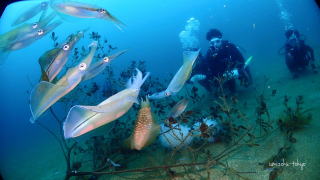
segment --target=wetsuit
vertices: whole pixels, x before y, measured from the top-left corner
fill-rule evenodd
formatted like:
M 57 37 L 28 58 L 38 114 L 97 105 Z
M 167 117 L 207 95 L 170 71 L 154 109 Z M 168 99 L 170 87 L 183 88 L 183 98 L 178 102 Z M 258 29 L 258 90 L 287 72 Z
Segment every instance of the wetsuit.
M 285 61 L 287 66 L 291 73 L 295 76 L 301 71 L 306 69 L 306 68 L 310 63 L 311 60 L 312 62 L 312 68 L 316 68 L 314 66 L 314 54 L 313 49 L 309 46 L 305 44 L 303 40 L 299 40 L 299 45 L 297 46 L 293 46 L 288 43 L 285 44 Z
M 243 57 L 235 45 L 227 41 L 222 41 L 222 46 L 219 50 L 215 51 L 214 48 L 210 47 L 207 52 L 206 56 L 200 56 L 193 70 L 192 75 L 201 74 L 207 75 L 204 80 L 200 80 L 199 83 L 203 86 L 209 91 L 211 91 L 213 86 L 218 87 L 217 78 L 221 78 L 225 73 L 230 72 L 235 69 L 237 69 L 239 73 L 239 79 L 244 83 L 248 85 L 252 82 L 251 75 L 248 68 L 244 68 L 244 64 L 245 62 Z M 224 82 L 225 87 L 226 85 L 233 93 L 235 90 L 236 83 L 234 78 L 229 79 Z

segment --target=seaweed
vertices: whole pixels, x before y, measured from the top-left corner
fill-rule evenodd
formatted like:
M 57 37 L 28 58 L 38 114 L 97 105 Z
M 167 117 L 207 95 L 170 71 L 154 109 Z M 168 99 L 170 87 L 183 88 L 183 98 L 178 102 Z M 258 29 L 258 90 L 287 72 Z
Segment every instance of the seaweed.
M 266 101 L 266 100 L 263 94 L 260 94 L 257 98 L 257 103 L 258 105 L 256 109 L 257 119 L 258 120 L 256 120 L 260 128 L 260 136 L 263 137 L 267 135 L 269 131 L 273 128 L 270 122 L 270 115 Z M 268 119 L 266 120 L 265 121 L 265 116 Z M 262 132 L 263 129 L 263 134 Z
M 51 35 L 51 40 L 53 41 L 53 45 L 55 48 L 59 46 L 59 43 L 57 42 L 58 36 L 56 36 L 55 32 L 52 32 Z
M 274 164 L 283 163 L 284 163 L 285 159 L 287 159 L 292 152 L 292 145 L 288 144 L 281 147 L 280 147 L 277 153 L 277 154 L 272 155 L 272 156 L 262 163 L 259 164 L 262 165 L 264 169 L 268 169 L 270 168 L 272 169 L 269 174 L 269 180 L 273 180 L 277 178 L 280 173 L 283 172 L 284 168 L 284 166 L 277 166 L 275 169 Z
M 272 156 L 262 163 L 259 163 L 266 169 L 271 168 L 269 175 L 269 179 L 272 180 L 276 179 L 279 175 L 284 170 L 284 166 L 280 166 L 274 167 L 273 164 L 276 163 L 284 163 L 285 159 L 288 159 L 293 149 L 293 144 L 297 142 L 297 139 L 293 136 L 296 131 L 304 129 L 308 125 L 309 125 L 312 119 L 312 115 L 306 110 L 302 107 L 304 103 L 303 96 L 297 96 L 295 100 L 295 107 L 289 106 L 290 99 L 288 96 L 284 96 L 283 104 L 285 108 L 278 121 L 278 126 L 281 132 L 284 132 L 286 138 L 285 145 L 279 148 L 278 152 Z
M 92 32 L 89 34 L 89 38 L 93 40 L 98 41 L 100 40 L 101 36 L 98 32 Z
M 285 132 L 289 135 L 289 132 L 294 132 L 302 129 L 309 125 L 312 119 L 312 114 L 310 114 L 308 109 L 305 109 L 302 107 L 303 103 L 304 105 L 303 96 L 298 96 L 296 97 L 295 106 L 294 108 L 290 106 L 289 105 L 289 97 L 285 95 L 283 103 L 285 107 L 285 109 L 278 121 L 278 125 L 281 131 Z
M 93 82 L 91 87 L 87 93 L 85 93 L 89 96 L 93 95 L 95 93 L 99 90 L 99 87 L 96 82 Z
M 286 160 L 291 153 L 292 153 L 292 149 L 291 145 L 285 145 L 282 147 L 280 147 L 277 153 L 277 154 L 272 155 L 272 156 L 263 163 L 261 164 L 265 169 L 268 168 L 273 168 L 272 163 L 280 163 L 284 161 L 285 158 Z
M 191 90 L 191 94 L 189 96 L 192 100 L 193 103 L 199 102 L 201 98 L 199 95 L 199 92 L 197 87 L 193 86 Z M 187 89 L 187 92 L 189 95 L 188 91 Z

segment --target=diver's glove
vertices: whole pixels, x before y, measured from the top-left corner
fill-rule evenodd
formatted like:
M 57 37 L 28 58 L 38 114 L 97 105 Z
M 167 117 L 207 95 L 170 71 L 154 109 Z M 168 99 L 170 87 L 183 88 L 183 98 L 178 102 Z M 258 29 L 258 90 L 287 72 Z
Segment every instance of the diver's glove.
M 231 70 L 233 71 L 229 71 L 223 74 L 223 77 L 225 77 L 229 79 L 238 78 L 239 76 L 239 71 L 236 69 Z
M 190 80 L 192 83 L 200 81 L 200 80 L 204 80 L 206 77 L 206 75 L 201 74 L 197 74 L 193 76 L 192 76 Z

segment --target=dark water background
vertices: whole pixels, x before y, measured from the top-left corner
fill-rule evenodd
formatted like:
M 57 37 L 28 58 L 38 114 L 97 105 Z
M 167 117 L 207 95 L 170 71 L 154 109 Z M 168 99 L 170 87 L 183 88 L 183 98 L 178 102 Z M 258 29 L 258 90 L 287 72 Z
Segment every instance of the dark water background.
M 284 59 L 276 53 L 282 47 L 285 40 L 284 35 L 284 23 L 279 16 L 280 11 L 275 0 L 262 1 L 252 0 L 197 0 L 134 0 L 120 1 L 116 0 L 102 1 L 102 0 L 89 1 L 107 9 L 127 25 L 123 32 L 119 31 L 112 23 L 101 20 L 83 20 L 79 19 L 66 22 L 55 30 L 61 43 L 68 35 L 89 26 L 91 31 L 97 31 L 119 49 L 130 49 L 127 53 L 114 61 L 111 66 L 117 71 L 123 70 L 123 65 L 127 65 L 131 60 L 145 60 L 147 64 L 147 70 L 151 72 L 153 76 L 167 76 L 171 73 L 175 73 L 181 64 L 182 60 L 181 54 L 182 50 L 178 35 L 183 29 L 187 20 L 191 17 L 197 18 L 200 22 L 200 45 L 202 53 L 206 52 L 208 46 L 204 36 L 210 28 L 219 28 L 223 33 L 225 38 L 244 48 L 243 54 L 246 58 L 252 55 L 254 58 L 251 69 L 254 77 L 260 77 L 266 74 L 273 78 L 280 78 L 289 75 L 284 63 Z M 0 145 L 0 169 L 2 174 L 13 173 L 8 171 L 8 165 L 14 161 L 18 168 L 19 161 L 23 161 L 18 155 L 25 152 L 39 153 L 38 147 L 50 144 L 51 138 L 48 134 L 37 126 L 29 123 L 30 113 L 28 102 L 29 97 L 27 91 L 31 89 L 30 83 L 36 83 L 40 75 L 40 71 L 37 60 L 44 52 L 52 47 L 52 42 L 48 36 L 23 49 L 13 52 L 9 56 L 5 65 L 0 68 Z M 319 60 L 320 40 L 320 11 L 312 0 L 282 0 L 284 6 L 291 15 L 292 24 L 306 36 L 307 43 L 314 47 L 317 59 Z M 36 1 L 30 1 L 10 5 L 0 19 L 0 34 L 10 30 L 10 25 L 12 21 L 20 11 L 33 5 Z M 50 115 L 46 113 L 40 120 L 48 124 L 52 124 Z M 80 40 L 79 46 L 86 45 L 90 42 L 87 35 L 84 39 Z

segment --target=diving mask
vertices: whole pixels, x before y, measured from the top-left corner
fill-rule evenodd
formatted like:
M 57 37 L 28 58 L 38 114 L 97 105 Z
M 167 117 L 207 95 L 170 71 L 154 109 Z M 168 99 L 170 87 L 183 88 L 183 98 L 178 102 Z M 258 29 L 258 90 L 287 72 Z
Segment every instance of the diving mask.
M 212 38 L 209 43 L 210 45 L 210 47 L 212 47 L 216 49 L 220 49 L 222 45 L 222 39 L 220 38 Z

